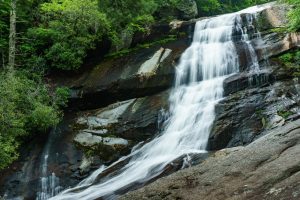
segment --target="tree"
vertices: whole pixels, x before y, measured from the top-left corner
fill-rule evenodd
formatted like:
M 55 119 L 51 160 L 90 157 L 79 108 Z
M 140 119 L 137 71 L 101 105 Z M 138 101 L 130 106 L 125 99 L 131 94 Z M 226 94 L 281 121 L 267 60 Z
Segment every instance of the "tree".
M 12 71 L 14 69 L 15 63 L 16 45 L 16 6 L 17 0 L 11 0 L 10 17 L 10 21 L 9 38 L 9 56 L 8 67 L 9 71 Z
M 4 68 L 5 67 L 7 63 L 8 49 L 9 30 L 9 14 L 10 8 L 9 10 L 10 4 L 9 0 L 0 0 L 0 60 L 2 68 Z
M 99 11 L 98 6 L 98 2 L 95 0 L 53 0 L 50 2 L 41 4 L 40 8 L 42 22 L 36 27 L 28 29 L 27 36 L 31 42 L 23 45 L 22 48 L 28 50 L 27 54 L 31 55 L 30 61 L 31 65 L 43 65 L 52 68 L 67 70 L 72 70 L 77 69 L 81 66 L 86 55 L 87 50 L 95 48 L 95 43 L 101 41 L 104 35 L 109 35 L 110 27 L 105 14 Z

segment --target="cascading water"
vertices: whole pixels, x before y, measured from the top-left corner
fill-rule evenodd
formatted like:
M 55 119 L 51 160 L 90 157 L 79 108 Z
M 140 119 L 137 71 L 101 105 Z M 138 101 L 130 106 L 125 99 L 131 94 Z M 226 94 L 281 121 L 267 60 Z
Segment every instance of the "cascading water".
M 238 22 L 236 27 L 237 31 L 241 32 L 242 41 L 246 47 L 245 50 L 246 50 L 247 58 L 247 63 L 250 65 L 248 74 L 249 78 L 249 85 L 251 86 L 265 82 L 265 78 L 267 78 L 260 74 L 264 73 L 261 69 L 258 56 L 252 43 L 250 35 L 256 39 L 261 42 L 263 41 L 261 35 L 261 34 L 257 28 L 256 28 L 255 24 L 257 17 L 257 13 L 249 13 L 244 16 L 245 18 L 245 23 L 243 24 L 241 15 L 236 18 Z M 264 53 L 265 49 L 261 47 L 265 46 L 265 45 L 261 43 L 260 46 L 262 49 L 262 56 L 266 55 L 266 53 Z M 264 56 L 264 60 L 268 66 L 268 59 Z
M 212 125 L 215 119 L 215 106 L 223 97 L 223 82 L 225 78 L 239 71 L 239 66 L 238 57 L 232 37 L 234 32 L 241 23 L 239 19 L 241 13 L 252 13 L 264 8 L 254 7 L 237 13 L 229 14 L 197 22 L 195 29 L 193 41 L 191 45 L 182 55 L 180 63 L 177 68 L 175 86 L 170 96 L 170 111 L 168 120 L 165 122 L 162 134 L 143 146 L 137 148 L 128 156 L 121 159 L 111 166 L 114 166 L 127 159 L 130 159 L 128 163 L 120 169 L 111 178 L 104 180 L 95 180 L 106 169 L 102 168 L 96 171 L 87 179 L 82 182 L 77 187 L 64 191 L 51 199 L 55 200 L 62 199 L 95 199 L 101 197 L 108 197 L 114 199 L 119 192 L 136 184 L 141 184 L 153 179 L 161 174 L 166 166 L 182 155 L 186 155 L 205 152 Z M 184 164 L 189 166 L 189 155 L 184 160 Z
M 53 140 L 53 138 L 57 132 L 56 128 L 54 129 L 53 129 L 49 135 L 48 141 L 45 147 L 44 151 L 42 155 L 43 159 L 41 163 L 42 163 L 41 168 L 41 173 L 42 177 L 40 179 L 41 192 L 40 190 L 37 194 L 36 200 L 46 200 L 56 195 L 60 192 L 62 188 L 59 185 L 59 178 L 55 176 L 55 173 L 51 173 L 49 176 L 48 170 L 48 166 L 49 150 L 51 147 Z

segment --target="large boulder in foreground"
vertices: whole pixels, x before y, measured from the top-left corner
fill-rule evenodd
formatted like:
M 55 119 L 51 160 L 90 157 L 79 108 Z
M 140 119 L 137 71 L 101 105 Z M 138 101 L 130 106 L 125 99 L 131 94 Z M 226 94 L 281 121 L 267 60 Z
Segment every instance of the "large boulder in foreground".
M 119 199 L 126 200 L 151 199 L 156 200 L 160 199 L 171 200 L 175 199 L 190 200 L 221 200 L 228 199 L 249 200 L 266 199 L 295 200 L 300 198 L 300 119 L 282 127 L 275 129 L 261 138 L 246 147 L 238 147 L 229 149 L 225 149 L 217 152 L 199 165 L 183 170 L 167 177 L 161 179 L 141 189 L 131 192 Z

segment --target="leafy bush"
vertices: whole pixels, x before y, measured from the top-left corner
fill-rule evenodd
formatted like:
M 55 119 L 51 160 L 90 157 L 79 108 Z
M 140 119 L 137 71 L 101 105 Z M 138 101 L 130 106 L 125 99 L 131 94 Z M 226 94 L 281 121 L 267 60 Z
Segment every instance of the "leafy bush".
M 61 107 L 63 107 L 67 106 L 68 100 L 70 96 L 70 92 L 71 92 L 69 88 L 65 87 L 58 87 L 57 89 L 56 87 L 55 95 L 56 93 L 55 98 L 56 96 L 55 100 L 55 104 Z
M 27 125 L 31 130 L 35 130 L 40 131 L 40 132 L 45 131 L 50 127 L 52 127 L 58 124 L 59 120 L 59 117 L 56 112 L 54 108 L 50 106 L 41 104 L 39 101 L 35 106 L 34 104 L 34 108 L 28 117 L 28 125 Z
M 285 54 L 281 56 L 280 55 L 280 60 L 285 63 L 290 62 L 292 62 L 293 58 L 293 57 L 292 53 L 287 53 Z
M 0 169 L 4 168 L 16 159 L 18 156 L 17 150 L 24 137 L 28 136 L 33 133 L 44 132 L 51 127 L 56 125 L 59 121 L 61 114 L 58 110 L 58 105 L 55 104 L 54 100 L 57 96 L 50 96 L 47 88 L 44 84 L 35 82 L 29 79 L 18 71 L 15 75 L 1 73 L 0 76 L 0 146 Z
M 36 55 L 34 60 L 29 60 L 29 64 L 40 63 L 41 61 L 37 59 L 42 57 L 46 61 L 42 61 L 42 63 L 46 63 L 47 67 L 65 70 L 71 70 L 78 69 L 82 64 L 84 58 L 85 58 L 87 50 L 94 48 L 96 42 L 101 40 L 104 35 L 109 32 L 110 27 L 105 14 L 99 11 L 98 6 L 98 2 L 95 0 L 66 0 L 62 1 L 58 0 L 53 0 L 48 3 L 41 4 L 41 10 L 40 8 L 42 23 L 37 27 L 28 29 L 27 33 L 27 37 L 34 41 L 32 45 L 24 44 L 23 49 L 27 50 L 28 54 L 32 54 Z

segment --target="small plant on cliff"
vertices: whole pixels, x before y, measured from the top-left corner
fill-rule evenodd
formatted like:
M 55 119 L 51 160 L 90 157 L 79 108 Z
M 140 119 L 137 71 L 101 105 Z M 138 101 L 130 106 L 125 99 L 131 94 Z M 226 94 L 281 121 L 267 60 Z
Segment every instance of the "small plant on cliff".
M 277 114 L 283 118 L 286 119 L 291 115 L 293 114 L 293 112 L 285 110 L 280 110 L 282 111 L 278 111 Z
M 59 107 L 63 107 L 67 106 L 68 100 L 70 96 L 71 92 L 69 88 L 65 87 L 59 87 L 57 88 L 56 88 L 54 101 L 56 105 L 61 106 Z
M 279 59 L 286 68 L 287 69 L 291 72 L 293 76 L 298 77 L 300 76 L 300 51 L 298 50 L 299 51 L 295 51 L 287 53 L 286 53 L 280 56 Z

